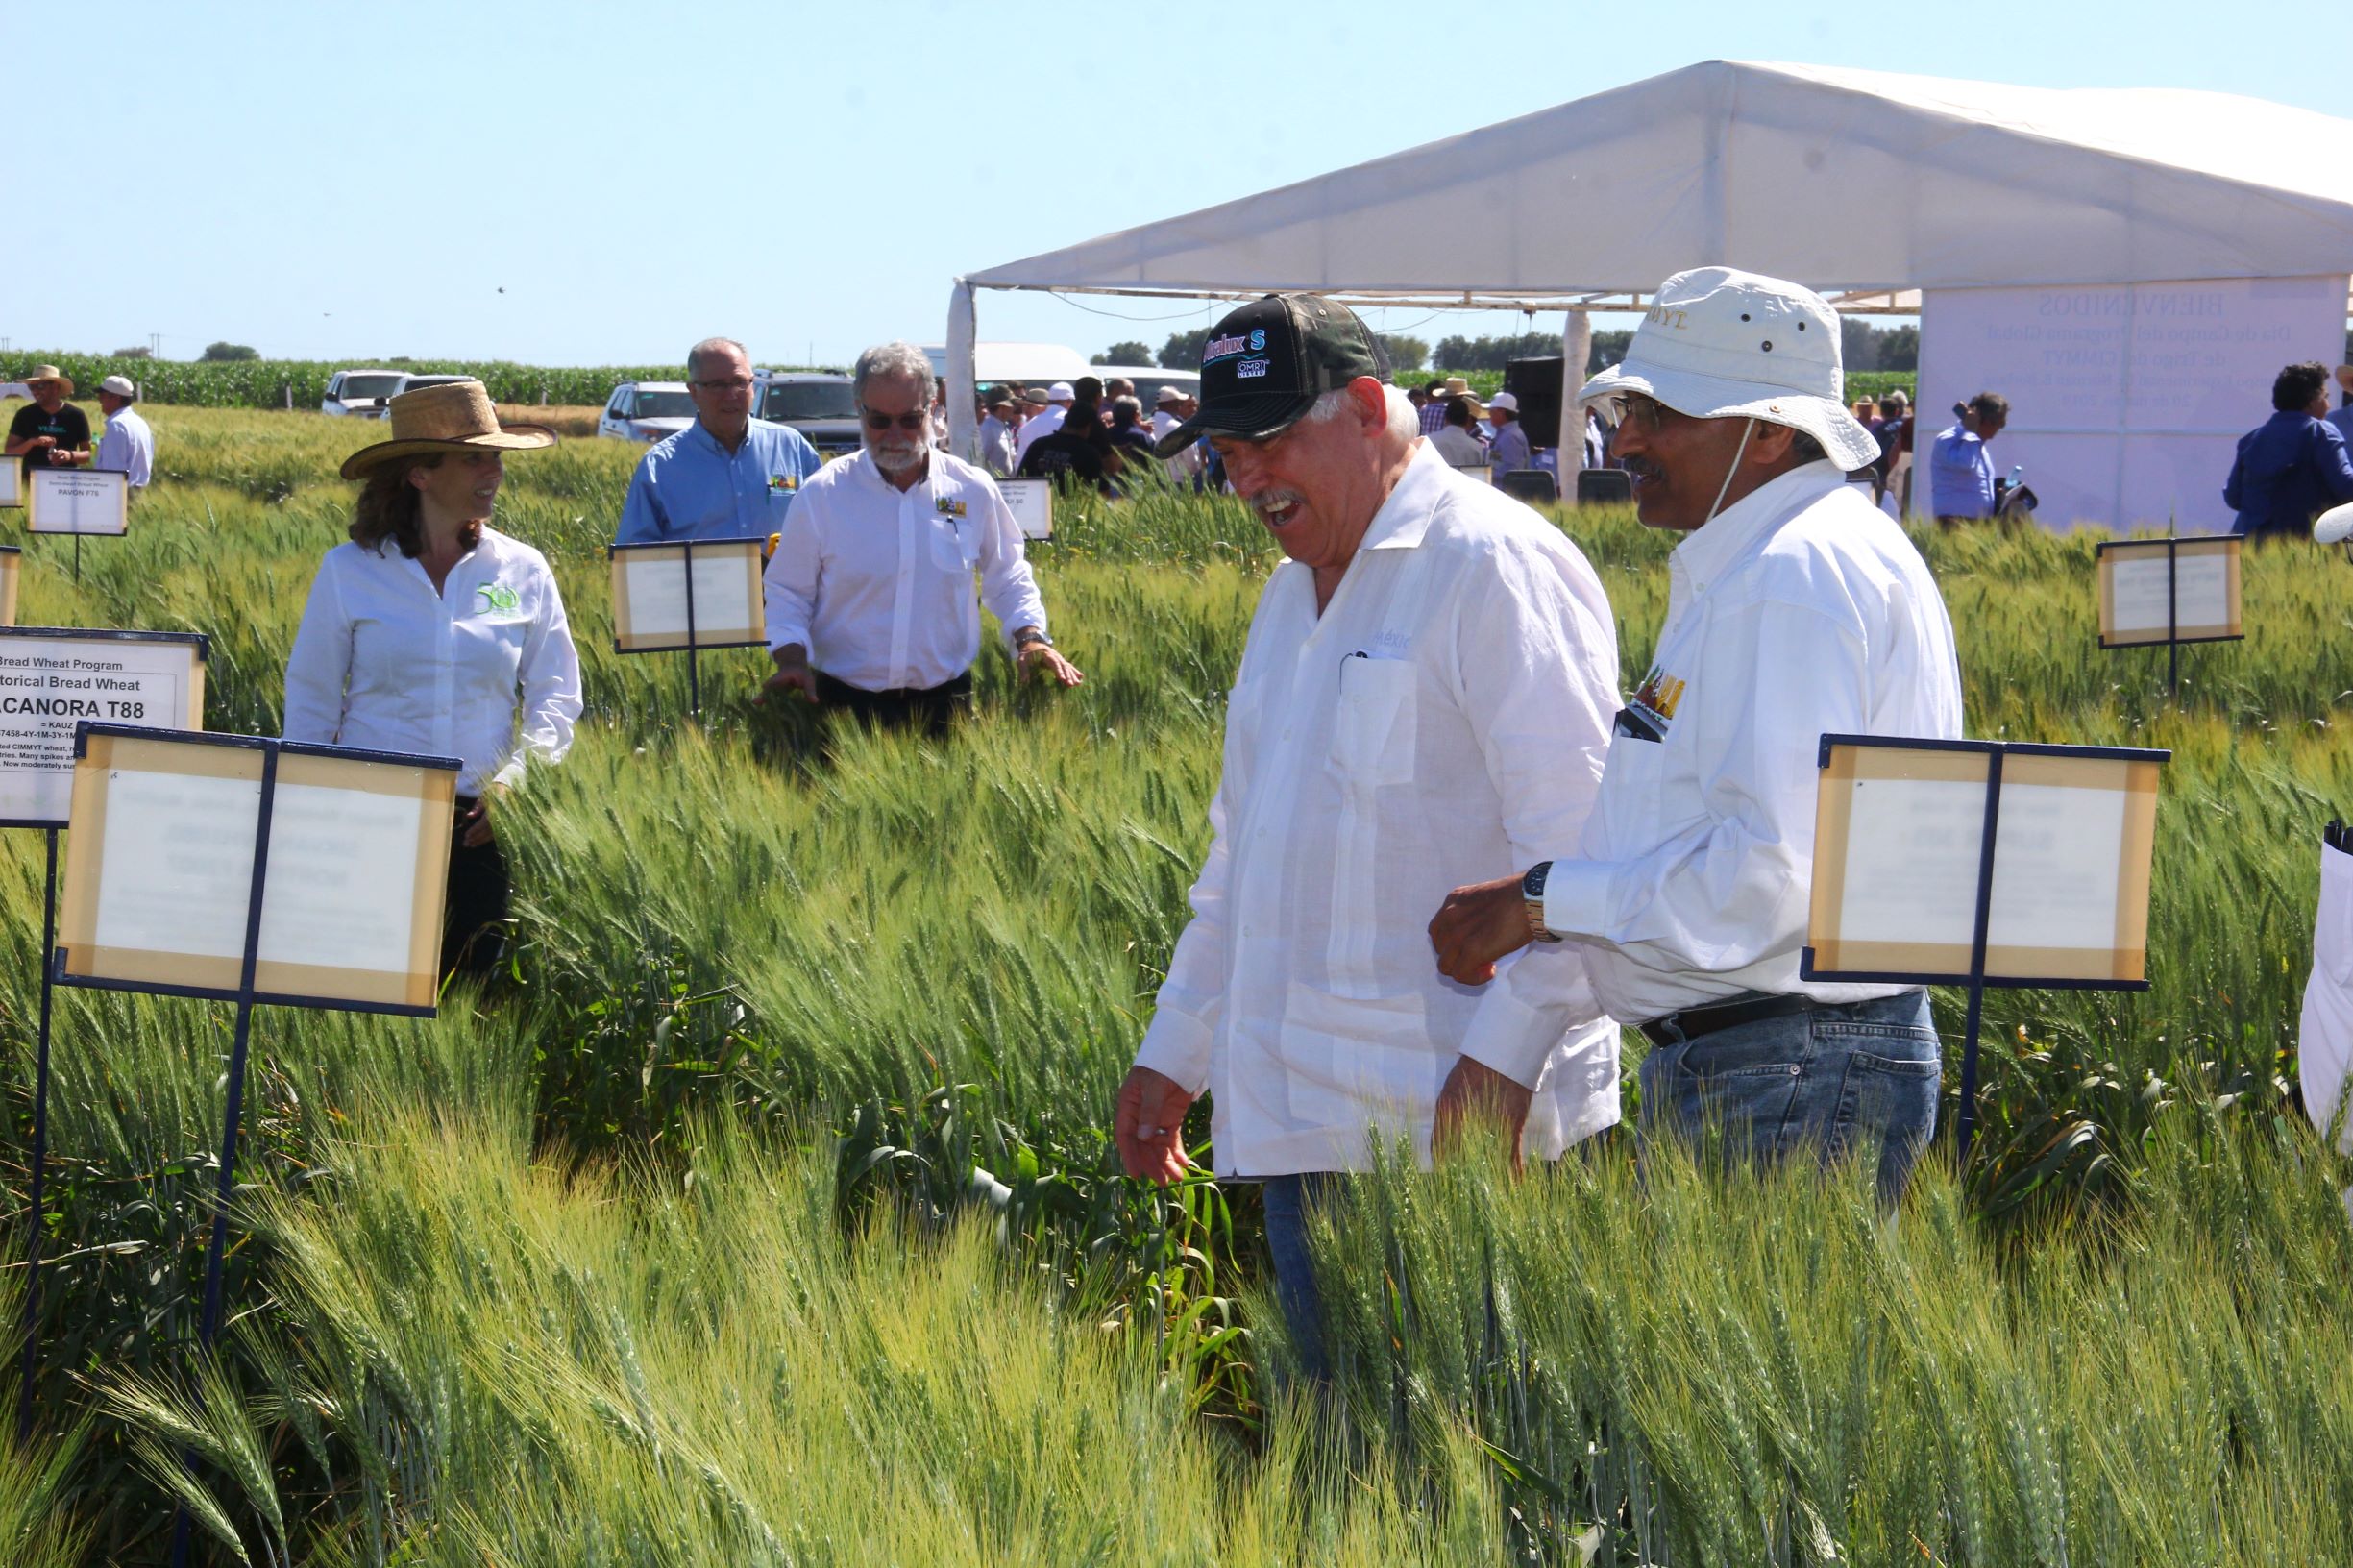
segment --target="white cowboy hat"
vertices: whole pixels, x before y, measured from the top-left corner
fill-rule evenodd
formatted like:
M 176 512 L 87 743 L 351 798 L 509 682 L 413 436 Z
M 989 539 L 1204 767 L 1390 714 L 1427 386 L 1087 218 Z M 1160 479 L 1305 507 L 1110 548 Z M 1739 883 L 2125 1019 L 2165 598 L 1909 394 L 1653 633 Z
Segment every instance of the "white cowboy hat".
M 1812 436 L 1841 469 L 1851 472 L 1872 465 L 1879 458 L 1878 443 L 1845 405 L 1838 317 L 1819 296 L 1794 283 L 1724 267 L 1703 267 L 1677 274 L 1662 282 L 1622 362 L 1592 377 L 1577 396 L 1580 406 L 1617 403 L 1629 394 L 1641 394 L 1694 418 L 1748 418 L 1792 428 Z

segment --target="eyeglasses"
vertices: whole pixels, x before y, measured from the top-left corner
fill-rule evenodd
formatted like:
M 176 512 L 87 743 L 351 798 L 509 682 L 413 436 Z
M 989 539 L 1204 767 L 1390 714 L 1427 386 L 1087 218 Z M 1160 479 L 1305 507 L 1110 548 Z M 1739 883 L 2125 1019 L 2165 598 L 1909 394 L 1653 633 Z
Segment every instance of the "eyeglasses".
M 697 388 L 709 393 L 740 393 L 749 391 L 754 384 L 751 380 L 744 378 L 723 380 L 699 380 L 691 383 Z
M 931 421 L 927 410 L 916 410 L 895 415 L 861 408 L 861 415 L 866 429 L 879 432 L 890 429 L 895 425 L 900 429 L 914 431 L 927 429 Z
M 1646 433 L 1654 433 L 1659 430 L 1667 414 L 1673 412 L 1655 400 L 1639 394 L 1629 394 L 1620 401 L 1625 423 L 1636 423 Z

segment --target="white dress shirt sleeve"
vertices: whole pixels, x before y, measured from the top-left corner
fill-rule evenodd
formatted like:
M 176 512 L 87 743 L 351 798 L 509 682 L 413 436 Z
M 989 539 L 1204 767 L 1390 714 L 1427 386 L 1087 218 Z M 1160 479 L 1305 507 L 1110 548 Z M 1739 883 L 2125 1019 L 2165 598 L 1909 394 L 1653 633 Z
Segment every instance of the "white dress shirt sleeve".
M 1856 633 L 1825 611 L 1772 599 L 1734 607 L 1708 628 L 1708 655 L 1698 681 L 1745 694 L 1743 700 L 1711 707 L 1737 715 L 1728 732 L 1693 734 L 1707 820 L 1639 858 L 1618 862 L 1556 861 L 1545 886 L 1545 921 L 1558 935 L 1607 943 L 1638 966 L 1671 973 L 1729 971 L 1795 952 L 1804 943 L 1817 800 L 1819 738 L 1825 733 L 1870 730 L 1864 646 Z M 1618 748 L 1663 743 L 1620 739 Z
M 993 482 L 985 486 L 987 500 L 982 511 L 979 544 L 981 599 L 997 622 L 1010 649 L 1012 632 L 1025 626 L 1035 626 L 1042 632 L 1048 631 L 1043 604 L 1026 561 L 1022 534 L 1000 492 Z
M 1502 807 L 1502 820 L 1518 868 L 1573 856 L 1599 790 L 1616 703 L 1614 628 L 1602 625 L 1569 590 L 1555 562 L 1532 553 L 1501 555 L 1493 572 L 1479 574 L 1458 607 L 1456 631 L 1461 710 L 1468 716 Z M 1599 1017 L 1599 1004 L 1574 946 L 1529 947 L 1502 962 L 1496 979 L 1485 988 L 1459 1048 L 1462 1054 L 1532 1090 L 1552 1051 L 1571 1030 Z
M 775 550 L 762 575 L 769 649 L 772 654 L 790 645 L 798 644 L 806 652 L 813 651 L 811 625 L 815 613 L 821 570 L 820 527 L 823 505 L 804 492 L 787 511 Z
M 345 694 L 352 658 L 352 625 L 339 588 L 337 556 L 331 552 L 316 574 L 288 659 L 282 722 L 282 738 L 304 743 L 330 745 L 337 743 L 344 713 Z
M 129 472 L 132 465 L 133 443 L 127 429 L 114 420 L 110 419 L 106 422 L 92 459 L 92 466 L 95 470 Z
M 516 748 L 490 782 L 510 790 L 522 784 L 528 762 L 558 763 L 569 750 L 576 722 L 583 708 L 580 669 L 576 646 L 570 633 L 567 615 L 553 575 L 542 559 L 534 575 L 538 612 L 531 617 L 521 654 L 518 674 L 522 695 L 520 732 Z

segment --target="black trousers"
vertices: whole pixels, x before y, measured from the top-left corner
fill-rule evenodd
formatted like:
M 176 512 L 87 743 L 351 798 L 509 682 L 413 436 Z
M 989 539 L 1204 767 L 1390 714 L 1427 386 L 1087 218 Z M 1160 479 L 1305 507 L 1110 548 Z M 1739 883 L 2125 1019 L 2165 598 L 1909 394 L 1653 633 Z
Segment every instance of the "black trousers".
M 496 838 L 475 848 L 464 845 L 468 818 L 478 799 L 459 796 L 457 800 L 449 870 L 441 973 L 481 978 L 497 972 L 505 955 L 510 881 L 506 863 Z
M 816 675 L 820 707 L 887 728 L 919 728 L 932 738 L 944 738 L 955 717 L 970 711 L 972 680 L 969 670 L 933 688 L 903 688 L 875 692 L 852 686 L 819 671 Z

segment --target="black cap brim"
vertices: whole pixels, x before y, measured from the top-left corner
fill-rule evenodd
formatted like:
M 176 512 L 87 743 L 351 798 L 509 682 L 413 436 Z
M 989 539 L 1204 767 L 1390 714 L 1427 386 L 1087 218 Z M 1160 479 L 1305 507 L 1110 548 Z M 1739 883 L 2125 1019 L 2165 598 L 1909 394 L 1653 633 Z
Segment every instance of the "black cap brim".
M 1170 458 L 1203 436 L 1225 435 L 1251 440 L 1267 439 L 1293 425 L 1311 410 L 1321 394 L 1311 392 L 1303 394 L 1267 394 L 1242 399 L 1226 399 L 1214 407 L 1204 405 L 1196 415 L 1155 442 L 1152 450 L 1159 458 Z

